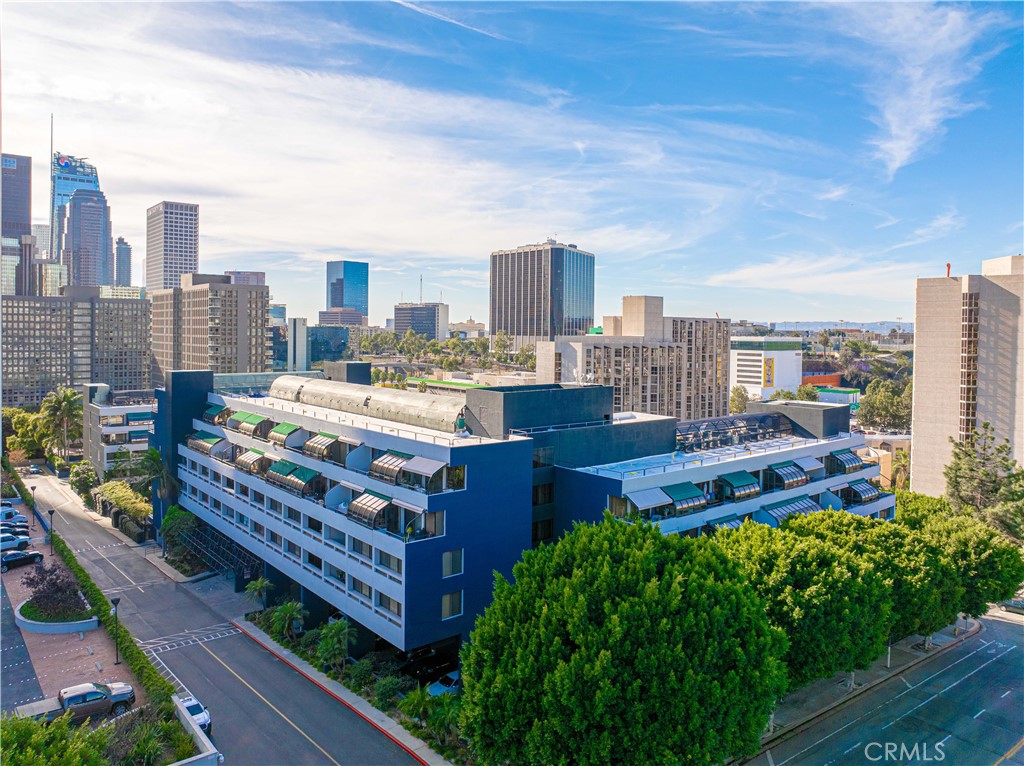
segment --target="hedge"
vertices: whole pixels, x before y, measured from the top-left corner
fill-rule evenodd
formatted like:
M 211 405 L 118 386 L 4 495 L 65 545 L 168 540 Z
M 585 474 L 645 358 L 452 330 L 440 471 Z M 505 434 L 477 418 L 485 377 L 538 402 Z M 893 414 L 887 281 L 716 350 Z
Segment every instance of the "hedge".
M 111 481 L 100 485 L 92 491 L 110 502 L 119 510 L 138 522 L 143 521 L 152 514 L 152 506 L 140 494 L 136 492 L 124 481 Z
M 144 689 L 152 702 L 157 703 L 169 700 L 170 695 L 176 692 L 175 687 L 161 676 L 144 653 L 135 643 L 129 631 L 122 625 L 116 635 L 116 640 L 122 659 L 129 667 Z M 78 580 L 81 589 L 87 600 L 95 610 L 96 615 L 112 637 L 115 636 L 114 617 L 111 613 L 111 605 L 83 567 L 79 564 L 73 553 L 59 535 L 50 532 L 54 548 Z
M 2 457 L 2 467 L 6 474 L 8 479 L 15 487 L 25 504 L 31 509 L 33 505 L 31 493 L 24 484 L 20 476 L 12 467 L 6 455 Z

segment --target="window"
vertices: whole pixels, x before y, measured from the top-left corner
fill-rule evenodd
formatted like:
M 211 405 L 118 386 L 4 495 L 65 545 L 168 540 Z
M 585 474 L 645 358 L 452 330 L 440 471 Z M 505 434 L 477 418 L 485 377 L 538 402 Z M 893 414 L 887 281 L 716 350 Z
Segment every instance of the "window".
M 236 488 L 236 493 L 243 497 L 248 497 L 249 491 L 248 487 L 239 483 Z
M 271 497 L 268 501 L 268 506 L 270 511 L 280 514 L 282 511 L 282 503 Z
M 423 514 L 424 522 L 424 528 L 429 536 L 437 536 L 445 534 L 445 511 L 439 511 L 437 512 L 427 513 Z
M 402 560 L 386 552 L 378 550 L 377 555 L 377 561 L 379 566 L 392 571 L 400 575 L 402 571 Z
M 460 590 L 442 595 L 441 614 L 441 620 L 453 618 L 461 615 L 463 608 L 463 591 Z
M 349 577 L 349 589 L 359 594 L 368 599 L 372 598 L 372 588 L 367 584 L 353 577 Z
M 251 500 L 254 504 L 263 506 L 265 500 L 265 496 L 261 493 L 254 490 L 252 493 Z
M 391 613 L 397 616 L 401 617 L 401 604 L 385 594 L 378 592 L 377 599 L 378 606 Z
M 372 560 L 373 552 L 373 548 L 368 544 L 354 537 L 350 537 L 350 550 L 358 555 Z
M 265 526 L 257 522 L 253 521 L 252 524 L 252 532 L 262 537 L 265 533 Z
M 295 543 L 289 540 L 285 540 L 285 552 L 289 555 L 297 558 L 301 556 L 301 548 Z
M 306 526 L 309 530 L 314 532 L 318 534 L 322 533 L 323 529 L 323 523 L 317 519 L 307 516 L 306 517 Z
M 555 484 L 538 484 L 533 490 L 533 505 L 546 505 L 555 501 Z
M 456 550 L 443 552 L 442 561 L 443 578 L 461 574 L 463 571 L 463 557 L 464 549 L 458 549 Z
M 237 513 L 236 520 L 238 524 L 244 526 L 248 526 L 249 522 L 248 517 L 241 513 Z
M 532 527 L 532 543 L 535 547 L 539 544 L 553 539 L 553 519 L 546 519 L 533 522 Z
M 235 482 L 232 478 L 225 477 L 224 482 L 224 488 L 230 491 L 234 491 Z
M 322 570 L 323 561 L 320 557 L 307 551 L 306 554 L 306 564 L 318 570 Z
M 301 525 L 302 516 L 300 512 L 295 509 L 290 507 L 286 507 L 286 519 L 291 522 L 297 525 Z
M 533 450 L 533 469 L 552 466 L 554 463 L 554 447 L 550 446 Z
M 268 534 L 267 539 L 270 544 L 276 547 L 280 548 L 282 544 L 282 536 L 275 532 L 271 531 Z

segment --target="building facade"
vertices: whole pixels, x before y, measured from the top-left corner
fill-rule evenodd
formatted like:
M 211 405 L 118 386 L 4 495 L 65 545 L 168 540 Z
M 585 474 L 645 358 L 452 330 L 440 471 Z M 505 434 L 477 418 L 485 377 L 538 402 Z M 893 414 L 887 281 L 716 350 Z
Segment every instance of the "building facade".
M 110 210 L 105 196 L 101 191 L 92 189 L 77 189 L 71 195 L 63 210 L 61 240 L 63 249 L 62 261 L 67 267 L 69 285 L 88 286 L 115 285 L 115 263 L 111 231 Z
M 585 335 L 594 323 L 594 255 L 579 249 L 573 244 L 563 245 L 550 238 L 545 243 L 492 252 L 490 256 L 489 330 L 492 336 L 502 331 L 512 338 L 514 347 L 552 340 L 558 336 Z
M 123 237 L 118 237 L 114 246 L 114 258 L 115 262 L 114 267 L 114 283 L 116 286 L 123 287 L 131 286 L 132 282 L 132 248 Z
M 799 338 L 739 336 L 730 339 L 730 364 L 729 387 L 741 386 L 746 389 L 752 400 L 759 401 L 772 399 L 777 391 L 784 390 L 795 391 L 802 383 L 802 344 Z
M 74 191 L 81 189 L 99 191 L 100 187 L 96 167 L 76 157 L 55 152 L 51 164 L 51 228 L 50 257 L 56 257 L 62 264 L 67 265 L 63 259 L 63 233 L 66 208 Z
M 287 322 L 287 309 L 286 304 L 275 304 L 271 303 L 269 310 L 269 319 L 271 326 L 285 327 Z
M 4 153 L 0 159 L 2 177 L 2 193 L 0 201 L 0 253 L 19 256 L 22 236 L 32 236 L 31 211 L 31 157 Z
M 537 345 L 537 384 L 562 383 L 609 386 L 614 390 L 614 411 L 656 414 L 686 420 L 718 416 L 728 413 L 729 358 L 728 354 L 729 320 L 674 317 L 664 317 L 662 298 L 654 296 L 628 296 L 623 298 L 623 315 L 604 318 L 602 331 L 576 337 L 563 337 Z
M 351 327 L 366 326 L 368 321 L 365 315 L 361 314 L 356 308 L 334 308 L 318 312 L 318 324 L 322 326 L 342 326 Z
M 257 271 L 224 271 L 225 275 L 229 277 L 231 284 L 241 284 L 259 286 L 266 284 L 266 276 L 265 272 Z
M 151 350 L 150 303 L 143 299 L 104 298 L 97 287 L 69 287 L 62 297 L 8 296 L 2 302 L 3 405 L 8 406 L 38 406 L 48 392 L 64 386 L 77 388 L 89 383 L 105 383 L 115 390 L 135 390 L 148 388 L 150 384 Z
M 963 441 L 983 422 L 991 422 L 997 441 L 1009 440 L 1016 462 L 1024 462 L 1024 301 L 1024 254 L 982 261 L 981 275 L 917 279 L 914 334 L 913 445 L 910 487 L 915 491 L 939 497 L 945 493 L 944 467 L 949 463 L 953 449 L 948 439 Z
M 269 323 L 269 287 L 230 284 L 229 276 L 220 275 L 184 274 L 179 288 L 152 291 L 153 309 L 153 353 L 155 386 L 162 385 L 166 372 L 173 370 L 212 370 L 217 373 L 261 373 L 268 370 L 271 362 L 267 331 Z
M 102 481 L 107 472 L 113 469 L 120 458 L 135 459 L 148 450 L 156 403 L 153 390 L 112 392 L 107 384 L 94 383 L 84 386 L 83 403 L 83 455 L 89 461 Z
M 368 317 L 368 263 L 352 261 L 331 261 L 326 263 L 326 309 L 352 309 L 359 312 L 362 317 Z
M 467 321 L 461 322 L 449 322 L 448 329 L 448 333 L 449 337 L 457 337 L 464 340 L 482 337 L 487 337 L 486 326 L 481 322 L 476 322 L 470 317 Z
M 31 234 L 36 240 L 37 250 L 40 257 L 46 258 L 50 257 L 50 228 L 49 224 L 33 224 L 31 227 Z
M 146 275 L 146 285 L 150 290 L 178 288 L 182 275 L 199 272 L 199 213 L 197 204 L 163 201 L 147 210 Z
M 442 342 L 448 338 L 449 312 L 449 304 L 439 303 L 401 303 L 394 306 L 394 317 L 393 332 L 400 340 L 409 329 L 420 335 L 426 336 L 427 340 L 437 340 Z
M 308 327 L 306 318 L 292 318 L 288 320 L 286 371 L 305 371 L 311 369 L 313 365 L 321 365 L 325 362 L 342 360 L 346 354 L 349 332 L 347 327 L 337 326 L 320 326 Z

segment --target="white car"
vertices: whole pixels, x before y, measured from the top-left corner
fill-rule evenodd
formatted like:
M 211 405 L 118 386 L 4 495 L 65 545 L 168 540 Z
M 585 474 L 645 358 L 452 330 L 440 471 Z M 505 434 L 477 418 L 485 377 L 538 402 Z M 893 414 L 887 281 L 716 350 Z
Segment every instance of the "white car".
M 440 679 L 428 687 L 428 691 L 431 696 L 440 696 L 447 693 L 454 694 L 460 693 L 462 689 L 462 685 L 461 674 L 459 670 L 455 670 L 446 674 Z
M 30 543 L 30 537 L 27 535 L 17 535 L 9 533 L 2 533 L 0 536 L 0 550 L 24 550 Z
M 26 522 L 27 518 L 22 514 L 18 513 L 14 508 L 3 508 L 0 512 L 0 521 L 7 522 Z
M 209 736 L 212 730 L 212 726 L 211 717 L 208 709 L 204 706 L 193 696 L 189 696 L 181 699 L 183 705 L 198 726 Z

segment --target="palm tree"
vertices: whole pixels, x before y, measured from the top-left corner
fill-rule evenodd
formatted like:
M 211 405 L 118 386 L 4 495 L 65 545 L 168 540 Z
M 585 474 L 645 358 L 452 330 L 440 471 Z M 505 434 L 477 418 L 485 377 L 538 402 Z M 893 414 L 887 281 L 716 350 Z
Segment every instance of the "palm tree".
M 320 638 L 317 648 L 317 653 L 320 660 L 340 674 L 343 675 L 349 653 L 349 646 L 357 639 L 357 632 L 355 627 L 345 619 L 339 619 L 322 628 L 320 632 Z
M 71 443 L 82 436 L 82 396 L 70 388 L 62 388 L 48 393 L 43 400 L 40 409 L 40 418 L 46 446 L 55 450 L 62 459 L 67 460 Z
M 278 606 L 271 616 L 271 622 L 272 630 L 277 634 L 293 640 L 299 628 L 301 628 L 308 613 L 299 601 L 289 601 Z
M 461 699 L 453 694 L 447 693 L 440 695 L 429 714 L 429 724 L 434 731 L 435 735 L 440 737 L 445 743 L 450 744 L 457 735 L 457 728 L 460 715 Z
M 414 690 L 409 692 L 404 699 L 399 701 L 398 707 L 401 712 L 415 721 L 420 728 L 424 727 L 433 707 L 434 698 L 429 693 L 426 687 L 419 686 Z
M 177 491 L 178 484 L 174 468 L 165 464 L 159 451 L 155 448 L 150 447 L 146 452 L 141 454 L 136 463 L 135 469 L 139 473 L 127 481 L 136 490 L 146 490 L 156 483 L 158 497 L 164 500 L 169 499 L 173 493 Z
M 260 577 L 250 581 L 246 586 L 245 591 L 245 598 L 256 605 L 261 609 L 266 608 L 266 599 L 269 592 L 274 586 L 266 577 Z
M 891 464 L 890 475 L 891 486 L 896 489 L 906 489 L 910 478 L 910 462 L 907 450 L 896 450 L 892 458 Z

